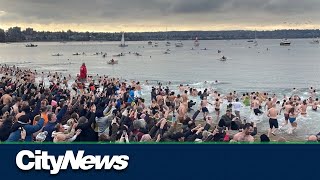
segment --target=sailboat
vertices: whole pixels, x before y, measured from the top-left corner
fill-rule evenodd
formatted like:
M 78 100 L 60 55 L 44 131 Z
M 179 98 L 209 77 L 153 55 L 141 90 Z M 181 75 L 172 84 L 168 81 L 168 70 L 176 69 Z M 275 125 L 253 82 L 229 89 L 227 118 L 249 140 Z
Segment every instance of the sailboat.
M 168 34 L 167 29 L 166 27 L 166 44 L 164 45 L 169 46 L 171 46 L 171 43 L 167 40 L 168 38 Z
M 124 33 L 125 32 L 122 32 L 121 45 L 120 43 L 119 47 L 126 47 L 129 46 L 125 44 Z
M 197 47 L 200 45 L 199 40 L 198 42 L 198 38 L 197 36 L 194 42 L 194 46 Z
M 249 39 L 248 41 L 247 39 L 247 42 L 252 43 L 255 41 L 253 39 Z
M 256 36 L 256 32 L 255 30 L 255 35 L 254 46 L 258 46 L 258 44 Z
M 313 38 L 311 42 L 309 43 L 312 44 L 319 44 L 319 40 L 318 37 L 315 37 L 314 32 L 316 30 L 315 27 L 312 33 L 313 34 Z

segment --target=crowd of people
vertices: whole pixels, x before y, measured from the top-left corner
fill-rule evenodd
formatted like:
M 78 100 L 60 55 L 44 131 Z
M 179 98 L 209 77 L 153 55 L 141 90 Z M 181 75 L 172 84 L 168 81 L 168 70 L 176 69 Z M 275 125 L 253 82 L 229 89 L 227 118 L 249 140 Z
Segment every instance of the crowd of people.
M 245 93 L 241 96 L 235 91 L 223 96 L 219 92 L 206 89 L 202 92 L 190 87 L 181 85 L 177 89 L 181 93 L 177 94 L 172 90 L 159 84 L 153 87 L 150 93 L 150 103 L 146 102 L 141 95 L 142 88 L 139 81 L 127 81 L 105 76 L 88 76 L 86 65 L 82 64 L 80 74 L 74 80 L 71 75 L 65 76 L 59 73 L 46 73 L 28 69 L 24 69 L 14 66 L 2 65 L 0 71 L 1 76 L 0 89 L 0 141 L 5 142 L 71 142 L 75 141 L 82 142 L 117 142 L 121 143 L 140 142 L 253 142 L 269 142 L 271 135 L 276 137 L 279 128 L 278 119 L 282 111 L 285 118 L 285 125 L 290 123 L 289 134 L 294 133 L 298 125 L 296 119 L 299 114 L 305 116 L 307 112 L 307 107 L 311 106 L 315 112 L 319 104 L 315 89 L 310 88 L 310 99 L 304 100 L 296 95 L 286 98 L 281 103 L 275 95 L 258 92 Z M 268 115 L 270 128 L 268 132 L 258 132 L 257 123 L 262 114 Z M 252 118 L 242 118 L 241 111 L 242 106 L 249 106 L 252 110 Z M 190 96 L 198 96 L 201 100 L 199 105 L 190 100 Z M 307 141 L 318 141 L 317 135 L 311 135 Z M 209 114 L 208 105 L 214 106 L 214 114 Z M 285 142 L 285 138 L 280 136 L 276 141 Z M 222 106 L 226 106 L 226 110 L 222 113 Z M 208 97 L 212 97 L 214 101 L 210 102 Z M 196 107 L 192 112 L 192 105 Z M 49 84 L 44 81 L 48 78 Z M 201 119 L 197 117 L 202 113 Z M 225 99 L 226 104 L 222 103 Z

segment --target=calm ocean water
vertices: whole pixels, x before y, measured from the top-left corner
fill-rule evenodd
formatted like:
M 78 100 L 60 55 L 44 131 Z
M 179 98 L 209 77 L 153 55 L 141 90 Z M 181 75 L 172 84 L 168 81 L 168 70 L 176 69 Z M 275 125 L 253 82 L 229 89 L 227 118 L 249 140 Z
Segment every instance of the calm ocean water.
M 281 98 L 285 95 L 289 95 L 293 87 L 299 88 L 301 97 L 308 98 L 307 88 L 311 86 L 318 88 L 320 81 L 320 45 L 310 44 L 311 39 L 293 39 L 291 46 L 279 46 L 280 40 L 262 40 L 258 39 L 258 47 L 244 40 L 200 41 L 200 46 L 191 50 L 194 41 L 183 41 L 184 47 L 178 48 L 174 46 L 175 41 L 171 41 L 171 46 L 165 46 L 165 42 L 158 41 L 160 47 L 153 47 L 144 42 L 126 42 L 129 46 L 125 48 L 118 47 L 119 42 L 70 42 L 66 43 L 50 42 L 34 43 L 39 46 L 35 48 L 26 48 L 24 43 L 0 44 L 0 63 L 28 67 L 42 71 L 58 71 L 75 76 L 79 72 L 79 68 L 82 63 L 86 63 L 89 74 L 105 74 L 126 79 L 147 80 L 154 83 L 160 81 L 165 84 L 169 81 L 173 82 L 172 88 L 180 83 L 189 84 L 193 87 L 202 89 L 206 87 L 216 89 L 225 93 L 234 90 L 241 92 L 249 92 L 257 90 L 275 93 Z M 308 117 L 300 120 L 297 136 L 304 136 L 320 131 L 320 120 L 318 112 L 310 112 Z M 108 65 L 107 61 L 113 58 L 120 61 L 118 65 Z M 97 52 L 108 52 L 106 59 L 100 55 L 92 55 Z M 149 92 L 150 86 L 145 86 L 145 97 L 149 99 Z M 217 60 L 224 55 L 229 59 L 224 62 Z M 111 57 L 120 53 L 126 53 L 121 57 Z M 216 80 L 223 82 L 218 85 L 211 84 Z M 77 56 L 71 55 L 78 52 L 87 54 Z M 138 52 L 143 56 L 135 56 L 132 52 Z M 57 57 L 52 55 L 59 53 L 64 56 Z M 262 125 L 267 128 L 268 124 L 266 120 Z M 170 48 L 170 54 L 163 53 Z M 207 85 L 203 81 L 208 81 Z M 222 51 L 219 55 L 218 50 Z M 208 50 L 200 50 L 205 48 Z

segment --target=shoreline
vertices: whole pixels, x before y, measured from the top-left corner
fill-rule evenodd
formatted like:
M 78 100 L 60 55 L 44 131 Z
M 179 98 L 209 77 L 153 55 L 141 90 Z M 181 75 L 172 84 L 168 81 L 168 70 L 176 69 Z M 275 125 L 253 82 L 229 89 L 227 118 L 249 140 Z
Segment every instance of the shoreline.
M 119 40 L 90 40 L 86 41 L 82 40 L 77 41 L 77 40 L 72 41 L 68 40 L 64 40 L 58 41 L 60 40 L 46 41 L 31 41 L 25 40 L 27 41 L 12 41 L 0 42 L 0 44 L 5 44 L 24 43 L 42 43 L 42 42 L 46 43 L 51 42 L 65 44 L 63 43 L 74 42 L 97 42 L 101 43 L 106 42 L 119 42 Z M 194 39 L 172 39 L 168 40 L 162 39 L 158 40 L 154 39 L 155 40 L 126 40 L 126 42 L 146 42 L 150 41 L 159 42 L 165 42 L 170 41 L 168 42 L 177 41 L 194 41 Z M 226 39 L 201 39 L 201 41 L 223 41 L 236 40 L 234 41 L 243 40 L 250 40 L 253 38 L 229 38 L 231 39 L 224 38 Z M 293 39 L 298 40 L 296 39 L 311 40 L 315 38 L 310 37 L 290 37 L 290 39 Z M 257 40 L 282 40 L 282 38 L 260 38 Z M 145 44 L 146 47 L 149 44 Z
M 282 134 L 275 137 L 271 136 L 270 139 L 273 140 L 277 140 L 277 138 L 282 137 L 286 137 L 284 138 L 288 140 L 299 141 L 305 141 L 305 138 L 300 136 L 299 137 L 295 135 L 288 135 L 284 133 L 280 133 Z M 266 130 L 265 129 L 261 129 L 261 126 L 258 126 L 258 133 L 255 137 L 256 141 L 259 135 L 260 136 L 262 134 L 266 134 Z M 32 68 L 20 67 L 16 66 L 17 68 L 22 69 L 34 71 Z M 196 123 L 197 124 L 203 124 L 204 121 L 197 118 Z M 222 108 L 221 115 L 225 114 L 224 113 L 224 108 Z M 191 99 L 195 98 L 199 98 L 196 96 L 194 97 L 190 96 L 189 95 L 189 99 L 191 97 Z M 244 112 L 241 112 L 243 116 L 241 117 L 246 117 Z M 36 72 L 38 72 L 38 76 L 35 77 L 35 79 L 39 78 L 39 71 Z M 192 117 L 192 113 L 188 113 L 190 117 L 191 115 Z M 217 125 L 217 123 L 215 123 L 211 126 Z M 209 115 L 215 116 L 213 115 L 211 114 L 213 113 L 215 112 L 209 112 L 212 113 Z M 73 76 L 71 81 L 75 80 L 74 79 Z M 107 78 L 115 78 L 110 76 Z M 128 81 L 126 82 L 130 84 L 130 81 Z M 151 105 L 149 103 L 145 105 L 149 105 L 147 106 Z M 200 117 L 202 117 L 202 115 L 200 112 Z M 55 73 L 51 73 L 52 76 Z M 71 89 L 69 85 L 69 90 Z M 226 103 L 222 103 L 225 105 L 226 105 Z M 120 82 L 123 82 L 120 80 L 119 78 Z M 3 76 L 3 74 L 0 75 Z M 102 86 L 98 87 L 101 88 L 101 87 Z M 147 102 L 149 102 L 148 99 Z M 266 121 L 264 120 L 263 120 L 264 122 Z M 193 108 L 196 109 L 198 108 Z M 1 65 L 3 65 L 2 63 Z M 115 79 L 117 79 L 116 77 Z M 177 91 L 176 89 L 175 91 Z

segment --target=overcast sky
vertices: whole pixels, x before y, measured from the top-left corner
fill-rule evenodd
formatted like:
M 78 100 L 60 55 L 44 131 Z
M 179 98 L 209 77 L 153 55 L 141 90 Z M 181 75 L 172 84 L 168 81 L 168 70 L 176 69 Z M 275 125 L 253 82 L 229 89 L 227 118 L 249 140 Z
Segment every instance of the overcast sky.
M 213 0 L 0 0 L 0 28 L 6 29 L 12 26 L 33 27 L 37 30 L 46 30 L 57 31 L 70 29 L 80 31 L 165 31 L 167 26 L 168 31 L 173 30 L 215 30 L 256 29 L 260 30 L 264 29 L 269 30 L 283 28 L 320 28 L 320 0 Z

